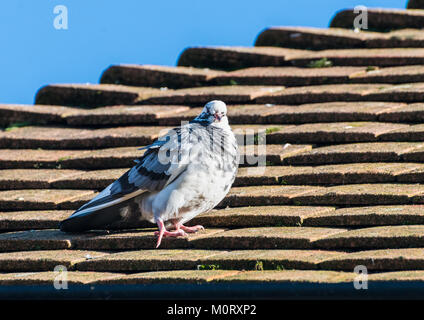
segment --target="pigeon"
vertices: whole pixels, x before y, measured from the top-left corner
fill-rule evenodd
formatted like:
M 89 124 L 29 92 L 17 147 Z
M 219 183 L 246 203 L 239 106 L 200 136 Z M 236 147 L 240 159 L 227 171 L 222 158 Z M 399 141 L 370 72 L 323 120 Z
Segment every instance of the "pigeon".
M 223 101 L 215 100 L 207 103 L 200 114 L 190 122 L 184 123 L 179 127 L 170 130 L 150 145 L 142 148 L 146 151 L 141 157 L 135 160 L 136 164 L 119 178 L 108 186 L 90 201 L 82 206 L 59 224 L 60 230 L 66 232 L 81 232 L 91 230 L 106 230 L 146 220 L 157 224 L 159 230 L 154 233 L 157 237 L 156 249 L 160 246 L 163 237 L 177 237 L 203 230 L 203 226 L 184 226 L 186 222 L 198 215 L 211 210 L 222 201 L 229 191 L 236 177 L 240 157 L 236 138 L 229 125 L 226 105 Z

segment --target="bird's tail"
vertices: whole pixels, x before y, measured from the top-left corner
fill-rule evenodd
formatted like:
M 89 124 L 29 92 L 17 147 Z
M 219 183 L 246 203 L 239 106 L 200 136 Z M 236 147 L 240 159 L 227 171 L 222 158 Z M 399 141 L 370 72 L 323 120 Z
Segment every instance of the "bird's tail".
M 121 229 L 131 228 L 145 226 L 146 222 L 142 222 L 139 204 L 145 194 L 141 191 L 139 192 L 135 192 L 124 197 L 109 199 L 105 202 L 105 197 L 99 195 L 76 211 L 68 218 L 62 221 L 59 225 L 60 230 L 66 232 L 81 232 L 91 230 L 98 230 Z

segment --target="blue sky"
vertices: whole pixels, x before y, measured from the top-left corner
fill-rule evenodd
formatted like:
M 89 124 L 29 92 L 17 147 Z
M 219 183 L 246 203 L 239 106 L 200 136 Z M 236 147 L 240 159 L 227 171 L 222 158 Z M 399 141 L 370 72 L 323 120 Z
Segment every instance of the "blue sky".
M 370 7 L 405 8 L 407 0 L 364 0 L 360 1 L 346 0 L 262 0 L 258 1 L 244 0 L 216 0 L 212 1 L 192 0 L 163 0 L 159 1 L 129 0 L 109 1 L 101 0 L 2 0 L 0 4 L 0 38 L 1 42 L 0 61 L 0 103 L 17 103 L 32 104 L 37 90 L 43 85 L 51 83 L 97 83 L 103 70 L 112 64 L 126 63 L 175 65 L 179 55 L 185 47 L 196 45 L 234 45 L 251 46 L 259 32 L 266 27 L 281 25 L 327 27 L 331 18 L 338 10 L 363 5 Z M 56 5 L 65 5 L 68 10 L 68 30 L 56 30 L 53 25 L 55 17 L 53 10 Z

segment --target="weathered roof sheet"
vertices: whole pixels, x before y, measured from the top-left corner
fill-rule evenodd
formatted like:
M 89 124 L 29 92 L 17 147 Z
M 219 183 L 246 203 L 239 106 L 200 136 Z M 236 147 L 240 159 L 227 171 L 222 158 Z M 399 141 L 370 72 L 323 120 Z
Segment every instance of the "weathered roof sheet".
M 113 65 L 104 70 L 99 84 L 59 84 L 42 87 L 36 95 L 35 105 L 0 105 L 0 235 L 0 285 L 53 285 L 55 265 L 68 267 L 70 284 L 233 283 L 347 283 L 353 281 L 355 265 L 365 265 L 371 272 L 370 281 L 423 282 L 424 214 L 424 108 L 422 102 L 424 98 L 424 10 L 369 9 L 370 31 L 352 32 L 353 10 L 340 11 L 334 18 L 329 29 L 294 27 L 272 27 L 260 32 L 254 47 L 192 47 L 183 51 L 176 67 L 141 65 Z M 95 231 L 83 234 L 66 234 L 57 230 L 58 223 L 127 170 L 142 153 L 136 148 L 151 143 L 164 130 L 194 117 L 204 103 L 213 99 L 222 99 L 229 104 L 229 119 L 241 140 L 249 129 L 266 133 L 266 149 L 253 146 L 241 148 L 241 164 L 234 186 L 216 210 L 197 216 L 191 223 L 204 225 L 206 230 L 187 237 L 165 240 L 161 249 L 155 251 L 154 225 L 146 222 L 124 226 L 125 230 Z M 252 148 L 255 155 L 264 155 L 267 167 L 259 172 L 246 158 Z M 424 8 L 421 2 L 411 0 L 407 8 Z

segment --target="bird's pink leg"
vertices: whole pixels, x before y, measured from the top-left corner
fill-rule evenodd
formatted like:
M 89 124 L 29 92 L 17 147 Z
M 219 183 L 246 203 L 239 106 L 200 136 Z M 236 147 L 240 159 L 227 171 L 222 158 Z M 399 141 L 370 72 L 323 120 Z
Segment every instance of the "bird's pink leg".
M 172 232 L 167 231 L 165 227 L 164 223 L 162 219 L 158 219 L 157 222 L 159 229 L 159 231 L 156 231 L 154 234 L 158 236 L 156 248 L 158 248 L 160 245 L 163 237 L 172 237 L 185 236 L 186 234 L 183 229 L 176 229 L 176 231 Z
M 200 230 L 204 230 L 204 227 L 200 225 L 198 225 L 190 227 L 185 226 L 179 223 L 176 223 L 175 225 L 175 229 L 184 231 L 188 233 L 195 233 Z

